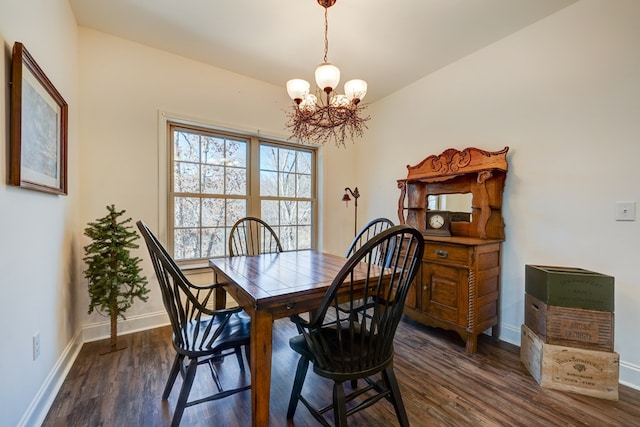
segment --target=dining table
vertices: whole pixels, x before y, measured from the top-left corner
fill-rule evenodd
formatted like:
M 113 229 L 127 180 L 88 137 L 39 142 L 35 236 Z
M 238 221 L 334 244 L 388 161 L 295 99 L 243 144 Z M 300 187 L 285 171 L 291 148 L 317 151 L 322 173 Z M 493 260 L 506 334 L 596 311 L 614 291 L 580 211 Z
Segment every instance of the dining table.
M 314 250 L 301 250 L 245 256 L 214 258 L 209 260 L 209 266 L 213 269 L 215 282 L 222 285 L 216 295 L 216 307 L 221 308 L 227 305 L 226 295 L 231 296 L 251 317 L 250 351 L 252 427 L 264 427 L 269 425 L 270 386 L 271 382 L 273 320 L 318 309 L 327 290 L 347 260 L 343 257 Z M 367 276 L 367 264 L 362 263 L 354 269 L 353 283 Z

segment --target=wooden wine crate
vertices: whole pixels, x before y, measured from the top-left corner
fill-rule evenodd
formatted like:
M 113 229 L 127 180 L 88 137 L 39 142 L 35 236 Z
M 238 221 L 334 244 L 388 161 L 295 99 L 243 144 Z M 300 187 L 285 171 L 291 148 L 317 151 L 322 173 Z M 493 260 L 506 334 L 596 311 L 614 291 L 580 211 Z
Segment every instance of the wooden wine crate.
M 525 291 L 533 296 L 549 305 L 569 307 L 614 312 L 614 277 L 578 268 L 532 265 L 525 265 Z
M 540 337 L 524 324 L 522 326 L 520 359 L 531 374 L 541 387 L 596 397 L 611 400 L 618 400 L 619 360 L 619 355 L 614 352 L 604 352 L 570 347 L 545 344 Z
M 548 305 L 528 293 L 525 296 L 525 324 L 546 343 L 550 344 L 611 352 L 614 348 L 614 313 L 605 311 L 589 310 Z

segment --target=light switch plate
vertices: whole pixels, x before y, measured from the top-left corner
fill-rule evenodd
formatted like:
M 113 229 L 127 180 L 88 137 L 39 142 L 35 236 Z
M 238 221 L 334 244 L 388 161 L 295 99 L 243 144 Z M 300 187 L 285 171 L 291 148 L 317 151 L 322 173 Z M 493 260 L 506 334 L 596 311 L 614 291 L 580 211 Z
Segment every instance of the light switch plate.
M 635 221 L 635 215 L 636 205 L 635 201 L 620 201 L 616 202 L 615 209 L 615 221 Z

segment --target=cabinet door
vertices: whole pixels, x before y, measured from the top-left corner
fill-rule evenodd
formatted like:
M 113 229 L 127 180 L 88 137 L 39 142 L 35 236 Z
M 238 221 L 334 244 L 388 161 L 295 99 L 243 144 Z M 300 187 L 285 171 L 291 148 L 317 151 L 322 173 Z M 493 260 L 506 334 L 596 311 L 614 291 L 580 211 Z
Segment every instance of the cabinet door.
M 433 316 L 442 320 L 454 323 L 463 327 L 467 327 L 468 307 L 468 269 L 429 262 L 422 263 L 422 287 L 421 310 L 426 312 Z

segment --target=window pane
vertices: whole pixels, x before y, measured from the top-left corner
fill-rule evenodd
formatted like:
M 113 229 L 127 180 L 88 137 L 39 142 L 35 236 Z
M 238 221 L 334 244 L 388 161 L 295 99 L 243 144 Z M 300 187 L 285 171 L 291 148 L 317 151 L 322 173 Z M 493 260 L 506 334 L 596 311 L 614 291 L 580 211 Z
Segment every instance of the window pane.
M 227 203 L 226 222 L 229 227 L 233 226 L 233 224 L 243 217 L 247 216 L 247 205 L 246 200 L 240 199 L 228 199 Z
M 280 186 L 278 195 L 282 197 L 296 197 L 296 189 L 295 174 L 291 173 L 279 173 L 279 182 Z
M 291 172 L 295 172 L 296 151 L 291 150 L 287 149 L 279 149 L 278 163 L 280 171 Z
M 297 224 L 297 202 L 293 201 L 281 201 L 280 206 L 280 215 L 281 225 L 293 225 Z
M 311 189 L 311 175 L 298 175 L 297 182 L 297 197 L 310 198 L 312 194 Z
M 279 239 L 284 250 L 295 250 L 297 241 L 296 234 L 296 227 L 280 227 Z
M 214 166 L 202 165 L 202 193 L 209 194 L 224 194 L 224 168 L 219 166 Z
M 299 201 L 298 204 L 298 224 L 311 225 L 312 211 L 312 202 Z
M 247 145 L 245 141 L 239 140 L 227 140 L 226 147 L 226 163 L 228 166 L 246 168 L 247 163 L 246 161 Z
M 224 153 L 225 147 L 224 138 L 217 137 L 213 136 L 202 136 L 202 163 L 209 164 L 223 165 Z
M 225 256 L 225 249 L 227 244 L 225 228 L 204 228 L 202 231 L 202 241 L 201 256 L 207 258 L 222 256 Z
M 199 168 L 198 164 L 179 162 L 174 163 L 174 192 L 187 192 L 191 193 L 195 192 L 199 192 L 200 185 L 199 180 Z
M 311 249 L 311 233 L 312 231 L 311 226 L 299 226 L 298 229 L 298 245 L 297 249 Z
M 180 161 L 199 162 L 200 146 L 199 135 L 182 131 L 176 131 L 174 134 L 174 152 L 173 161 Z
M 296 171 L 301 174 L 306 174 L 310 175 L 312 172 L 311 164 L 312 158 L 311 152 L 297 151 L 297 158 Z
M 190 198 L 184 197 L 176 197 L 174 204 L 174 227 L 198 227 L 200 224 L 200 202 L 199 198 L 191 197 Z
M 278 169 L 278 149 L 275 147 L 267 145 L 261 145 L 260 152 L 260 170 L 277 171 Z
M 226 190 L 224 194 L 231 195 L 247 195 L 247 180 L 246 169 L 232 168 L 225 168 L 226 174 Z
M 174 236 L 174 257 L 177 259 L 195 259 L 200 257 L 199 246 L 200 248 L 199 240 L 200 234 L 198 228 L 191 228 L 187 229 L 175 229 Z
M 221 227 L 225 226 L 225 199 L 217 198 L 212 199 L 204 199 L 202 203 L 202 227 Z
M 279 214 L 279 201 L 262 201 L 261 206 L 261 218 L 266 222 L 273 227 L 280 225 Z
M 260 192 L 261 196 L 278 196 L 278 172 L 260 171 Z

